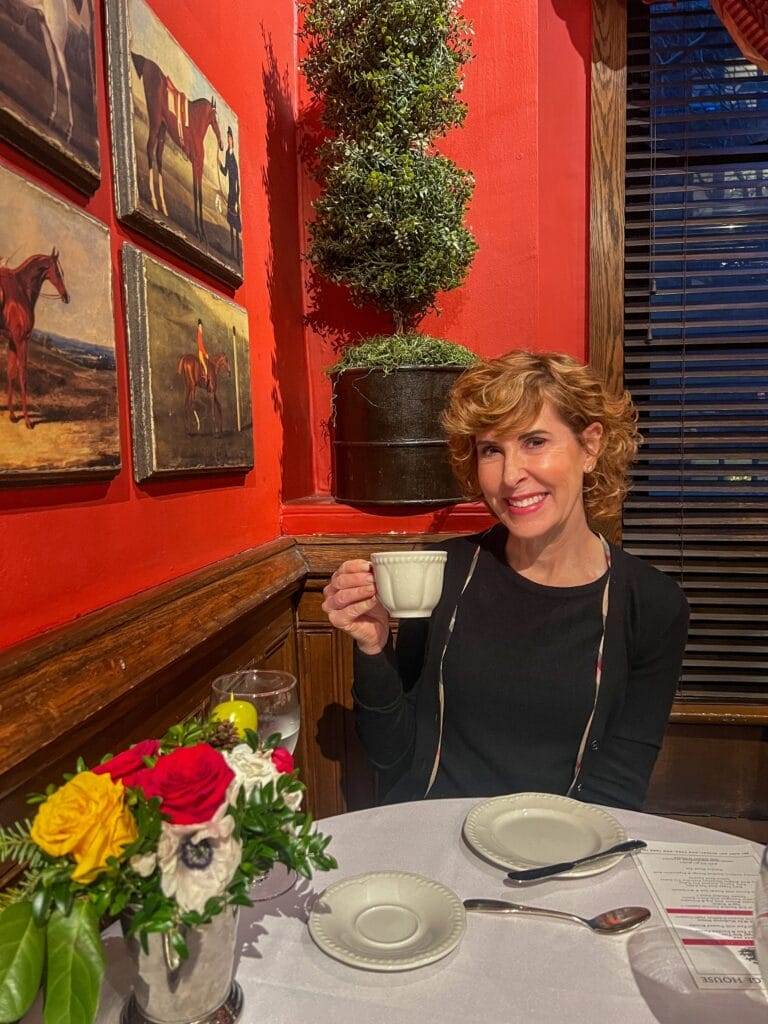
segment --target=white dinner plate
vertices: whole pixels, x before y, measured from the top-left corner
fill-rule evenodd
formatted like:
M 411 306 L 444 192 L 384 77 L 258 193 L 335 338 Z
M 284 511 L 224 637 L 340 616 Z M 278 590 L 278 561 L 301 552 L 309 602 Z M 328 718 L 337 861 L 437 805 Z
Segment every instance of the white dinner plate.
M 626 840 L 626 832 L 616 819 L 600 808 L 555 794 L 535 793 L 520 793 L 486 800 L 473 807 L 464 822 L 463 832 L 468 843 L 475 852 L 498 866 L 511 870 L 519 870 L 570 861 L 595 853 Z M 585 877 L 606 871 L 621 861 L 623 855 L 618 855 L 574 868 L 555 877 Z
M 464 907 L 456 894 L 442 884 L 417 874 L 399 871 L 368 873 L 334 883 L 323 892 L 311 910 L 308 925 L 311 937 L 326 954 L 351 966 L 376 971 L 396 971 L 417 968 L 438 960 L 453 950 L 461 940 L 466 924 Z

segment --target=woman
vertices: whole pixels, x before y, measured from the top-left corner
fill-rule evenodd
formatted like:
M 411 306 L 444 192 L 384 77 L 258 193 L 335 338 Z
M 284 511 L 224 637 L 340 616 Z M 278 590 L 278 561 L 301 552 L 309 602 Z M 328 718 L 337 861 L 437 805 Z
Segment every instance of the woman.
M 240 212 L 240 193 L 239 170 L 234 150 L 234 140 L 232 128 L 228 125 L 227 132 L 227 148 L 224 163 L 219 162 L 219 168 L 222 174 L 226 175 L 228 182 L 227 211 L 226 215 L 230 230 L 230 242 L 231 256 L 239 264 L 241 260 L 240 235 L 242 228 Z
M 626 475 L 639 441 L 630 396 L 612 397 L 594 373 L 569 356 L 516 351 L 467 369 L 454 387 L 444 419 L 453 467 L 469 498 L 481 497 L 499 522 L 487 532 L 437 545 L 448 552 L 442 597 L 431 618 L 401 621 L 396 651 L 390 636 L 388 614 L 377 599 L 369 562 L 345 561 L 325 589 L 324 607 L 332 623 L 356 640 L 354 693 L 358 731 L 374 765 L 397 780 L 386 802 L 429 797 L 487 796 L 528 790 L 567 794 L 589 802 L 641 808 L 678 680 L 688 626 L 688 602 L 675 582 L 592 531 L 590 523 L 616 514 L 626 490 Z

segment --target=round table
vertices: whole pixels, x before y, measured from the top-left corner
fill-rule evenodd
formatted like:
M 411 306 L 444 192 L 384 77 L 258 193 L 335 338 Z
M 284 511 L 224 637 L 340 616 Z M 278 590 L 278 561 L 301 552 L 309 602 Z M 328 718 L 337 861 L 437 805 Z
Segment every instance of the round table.
M 237 976 L 245 995 L 242 1024 L 499 1024 L 616 1024 L 724 1024 L 766 1024 L 768 1003 L 764 990 L 698 991 L 657 912 L 642 877 L 631 856 L 607 872 L 582 879 L 554 879 L 524 889 L 504 887 L 505 873 L 475 856 L 460 837 L 464 817 L 477 800 L 436 800 L 375 808 L 322 820 L 320 830 L 334 837 L 330 847 L 340 866 L 336 871 L 318 875 L 271 902 L 260 903 L 241 914 Z M 499 897 L 587 915 L 622 905 L 646 905 L 654 911 L 650 921 L 633 933 L 609 937 L 592 934 L 578 925 L 546 919 L 468 914 L 466 935 L 457 949 L 441 961 L 417 970 L 388 974 L 357 970 L 327 957 L 313 944 L 306 927 L 307 912 L 318 892 L 333 881 L 367 871 L 390 869 L 411 870 L 441 881 L 463 897 Z M 609 808 L 631 837 L 660 841 L 720 844 L 746 843 L 743 839 L 666 818 Z M 109 964 L 98 1024 L 116 1024 L 129 975 L 120 937 L 109 934 L 105 940 Z

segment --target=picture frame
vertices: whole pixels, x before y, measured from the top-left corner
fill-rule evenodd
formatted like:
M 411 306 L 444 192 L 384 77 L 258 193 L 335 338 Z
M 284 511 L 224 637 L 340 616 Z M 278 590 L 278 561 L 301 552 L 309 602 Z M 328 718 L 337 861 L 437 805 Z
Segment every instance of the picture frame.
M 116 205 L 119 219 L 233 287 L 243 282 L 241 188 L 239 161 L 239 122 L 234 112 L 212 86 L 144 0 L 106 0 L 109 88 Z
M 206 473 L 245 472 L 253 467 L 253 431 L 250 385 L 250 363 L 247 310 L 225 297 L 126 242 L 122 248 L 129 365 L 134 475 L 138 483 L 170 476 Z
M 110 236 L 106 226 L 68 202 L 0 163 L 0 485 L 71 481 L 112 476 L 121 469 Z
M 85 193 L 91 194 L 101 181 L 96 72 L 94 0 L 50 0 L 42 5 L 31 0 L 0 0 L 0 136 Z

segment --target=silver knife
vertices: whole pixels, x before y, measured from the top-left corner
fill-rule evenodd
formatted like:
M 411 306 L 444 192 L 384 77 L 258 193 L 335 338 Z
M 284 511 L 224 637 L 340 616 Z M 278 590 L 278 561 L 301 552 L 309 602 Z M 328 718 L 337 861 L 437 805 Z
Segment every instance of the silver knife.
M 572 861 L 528 869 L 507 871 L 507 877 L 514 881 L 529 881 L 541 879 L 562 873 L 582 864 L 594 861 L 621 853 L 627 853 L 640 850 L 646 847 L 646 842 L 639 840 L 627 840 L 602 851 Z

